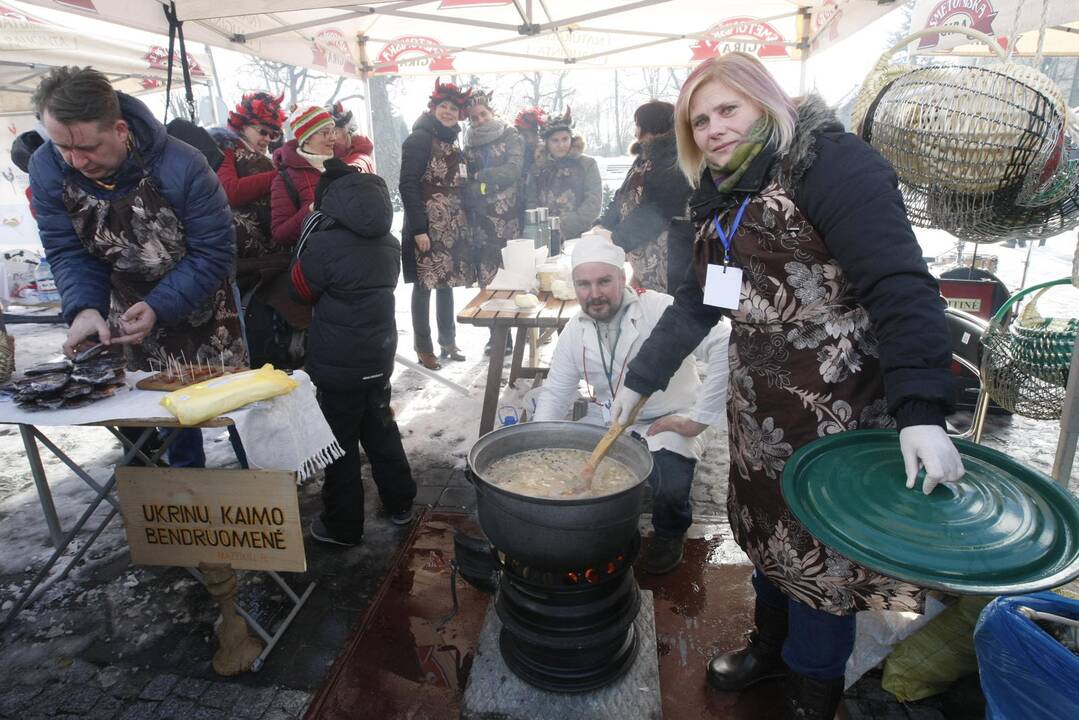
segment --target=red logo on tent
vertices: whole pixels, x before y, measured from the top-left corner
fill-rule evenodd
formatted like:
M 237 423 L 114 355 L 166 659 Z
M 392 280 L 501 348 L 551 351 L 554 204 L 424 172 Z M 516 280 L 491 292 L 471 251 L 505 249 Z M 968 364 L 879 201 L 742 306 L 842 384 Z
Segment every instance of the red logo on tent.
M 941 0 L 928 15 L 925 27 L 948 26 L 967 27 L 991 36 L 995 35 L 992 25 L 993 21 L 998 14 L 989 0 Z M 936 47 L 939 43 L 941 33 L 926 36 L 922 38 L 918 45 L 919 49 Z
M 503 6 L 512 4 L 512 0 L 442 0 L 438 9 L 446 9 L 489 6 Z
M 145 78 L 141 80 L 140 84 L 143 89 L 148 91 L 160 88 L 164 86 L 163 82 L 154 78 Z
M 151 46 L 144 58 L 150 69 L 165 71 L 168 69 L 168 53 L 165 48 L 158 46 Z M 187 60 L 190 71 L 193 76 L 205 77 L 205 73 L 195 58 L 191 54 L 187 54 Z M 179 67 L 180 63 L 180 58 L 178 51 L 174 51 L 173 58 L 174 66 Z
M 726 20 L 708 29 L 708 37 L 700 40 L 692 46 L 693 54 L 691 61 L 704 60 L 734 51 L 755 53 L 762 58 L 787 57 L 788 53 L 783 37 L 772 25 L 750 17 L 739 17 Z
M 356 67 L 345 36 L 342 32 L 336 29 L 326 29 L 318 33 L 312 42 L 313 64 L 319 67 L 328 68 L 339 68 L 343 74 L 356 74 Z
M 98 12 L 94 4 L 91 0 L 56 0 L 57 4 L 68 6 L 77 9 L 96 13 Z
M 422 36 L 403 36 L 390 41 L 383 47 L 376 60 L 376 73 L 398 73 L 401 66 L 427 66 L 430 71 L 453 71 L 454 56 L 439 42 L 433 38 Z

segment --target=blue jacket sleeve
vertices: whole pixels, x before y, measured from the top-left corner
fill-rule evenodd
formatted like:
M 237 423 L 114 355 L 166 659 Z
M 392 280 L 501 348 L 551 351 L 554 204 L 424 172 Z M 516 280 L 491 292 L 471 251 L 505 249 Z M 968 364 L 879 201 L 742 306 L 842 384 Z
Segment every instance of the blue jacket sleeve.
M 183 226 L 187 252 L 183 259 L 163 277 L 144 299 L 154 310 L 162 325 L 175 324 L 188 315 L 217 290 L 233 270 L 236 257 L 234 229 L 226 195 L 216 175 L 199 152 L 170 137 L 158 180 L 163 194 L 176 211 Z
M 96 309 L 107 319 L 110 302 L 110 268 L 106 263 L 90 255 L 76 234 L 63 202 L 64 174 L 60 161 L 50 142 L 33 155 L 30 166 L 32 201 L 41 241 L 50 264 L 62 301 L 62 314 L 69 325 L 78 313 L 87 308 Z

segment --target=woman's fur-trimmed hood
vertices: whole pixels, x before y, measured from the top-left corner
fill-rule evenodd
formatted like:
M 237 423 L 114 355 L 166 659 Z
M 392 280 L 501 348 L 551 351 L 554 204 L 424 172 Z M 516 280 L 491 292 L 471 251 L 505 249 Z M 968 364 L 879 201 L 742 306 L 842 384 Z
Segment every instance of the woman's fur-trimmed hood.
M 643 141 L 635 141 L 630 147 L 630 154 L 640 156 L 642 160 L 649 160 L 661 156 L 666 156 L 672 153 L 677 154 L 675 131 L 673 129 L 667 132 L 651 136 Z
M 818 94 L 813 94 L 805 97 L 798 105 L 798 117 L 793 138 L 790 146 L 785 154 L 777 158 L 769 173 L 769 177 L 778 181 L 781 186 L 791 188 L 796 186 L 815 161 L 817 137 L 821 132 L 844 132 L 843 126 L 837 119 L 833 111 Z

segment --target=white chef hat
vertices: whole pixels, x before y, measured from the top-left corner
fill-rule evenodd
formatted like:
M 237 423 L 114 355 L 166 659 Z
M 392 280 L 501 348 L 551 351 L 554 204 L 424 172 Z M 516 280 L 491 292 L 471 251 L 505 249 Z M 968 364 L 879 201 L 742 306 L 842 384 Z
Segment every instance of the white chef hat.
M 578 240 L 572 252 L 571 260 L 573 269 L 584 263 L 599 262 L 614 266 L 620 270 L 624 269 L 625 251 L 609 240 L 597 235 L 585 235 Z

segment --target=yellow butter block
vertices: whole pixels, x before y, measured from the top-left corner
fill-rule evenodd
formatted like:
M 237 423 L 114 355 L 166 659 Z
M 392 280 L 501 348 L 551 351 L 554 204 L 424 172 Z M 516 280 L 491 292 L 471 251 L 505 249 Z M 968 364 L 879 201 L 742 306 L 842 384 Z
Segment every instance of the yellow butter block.
M 272 365 L 266 364 L 261 368 L 214 378 L 170 392 L 160 402 L 184 425 L 195 425 L 225 414 L 250 403 L 289 393 L 297 387 L 298 383 L 281 370 L 274 369 Z

